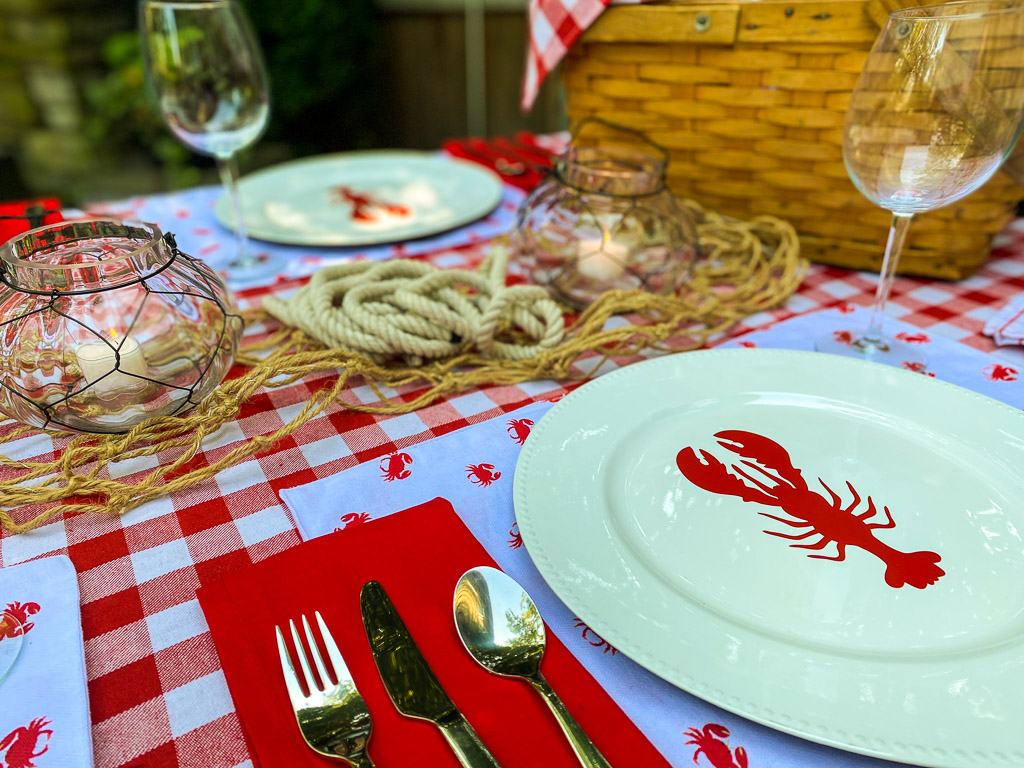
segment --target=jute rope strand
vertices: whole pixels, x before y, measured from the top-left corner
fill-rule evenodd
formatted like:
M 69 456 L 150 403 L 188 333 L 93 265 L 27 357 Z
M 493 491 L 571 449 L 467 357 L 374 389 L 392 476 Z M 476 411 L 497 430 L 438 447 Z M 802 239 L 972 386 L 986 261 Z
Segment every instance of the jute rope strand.
M 461 294 L 479 315 L 475 348 L 459 340 L 457 353 L 415 365 L 402 360 L 387 362 L 398 348 L 361 351 L 323 344 L 301 327 L 285 327 L 242 348 L 236 362 L 249 368 L 245 376 L 229 379 L 193 410 L 183 415 L 148 420 L 125 435 L 81 436 L 71 439 L 53 462 L 22 462 L 0 455 L 0 526 L 10 533 L 28 532 L 58 514 L 123 513 L 153 499 L 189 488 L 269 448 L 329 408 L 337 405 L 357 411 L 381 414 L 407 413 L 442 398 L 481 385 L 513 385 L 531 379 L 580 380 L 591 376 L 605 360 L 650 351 L 679 351 L 698 348 L 742 318 L 781 304 L 798 286 L 806 270 L 793 228 L 771 216 L 740 222 L 705 212 L 693 203 L 688 203 L 697 218 L 703 258 L 686 289 L 677 296 L 657 296 L 641 291 L 613 291 L 603 295 L 564 330 L 561 340 L 553 343 L 553 323 L 546 310 L 533 311 L 546 300 L 536 294 L 508 293 L 503 301 L 523 303 L 517 313 L 498 301 L 493 321 L 480 297 Z M 206 438 L 237 416 L 242 405 L 259 391 L 287 386 L 318 372 L 333 376 L 288 423 L 271 433 L 244 441 L 207 466 L 188 467 Z M 161 464 L 130 484 L 112 477 L 110 464 L 151 455 L 161 456 Z M 344 395 L 351 382 L 368 384 L 380 402 L 367 404 Z M 493 258 L 481 264 L 480 283 L 473 290 L 494 293 Z M 423 390 L 409 400 L 387 399 L 383 390 L 407 387 Z M 13 427 L 0 441 L 6 443 L 36 432 L 29 427 Z M 247 323 L 273 322 L 265 311 L 246 312 Z M 447 294 L 440 308 L 427 309 L 443 315 L 445 307 L 460 306 L 458 298 Z M 497 354 L 511 345 L 532 349 L 531 355 Z M 609 318 L 627 314 L 633 322 L 606 327 Z M 410 274 L 417 280 L 432 274 L 419 263 Z M 410 348 L 397 354 L 415 359 L 424 351 Z M 378 310 L 385 317 L 396 314 L 390 301 Z M 428 295 L 439 297 L 442 291 L 427 279 Z M 393 260 L 397 272 L 411 262 Z M 421 326 L 407 326 L 422 334 Z M 524 319 L 533 315 L 536 325 Z

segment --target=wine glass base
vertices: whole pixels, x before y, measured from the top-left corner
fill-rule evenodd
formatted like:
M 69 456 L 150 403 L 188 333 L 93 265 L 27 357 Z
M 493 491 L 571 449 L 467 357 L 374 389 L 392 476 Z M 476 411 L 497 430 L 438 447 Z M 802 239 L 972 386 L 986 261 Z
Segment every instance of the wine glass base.
M 927 357 L 919 347 L 885 336 L 876 342 L 869 341 L 855 332 L 847 331 L 836 331 L 819 339 L 815 347 L 817 351 L 862 359 L 914 371 L 924 371 L 927 365 Z
M 255 281 L 262 281 L 282 273 L 287 265 L 287 260 L 264 252 L 243 258 L 237 257 L 221 268 L 222 273 L 226 274 L 229 282 L 248 283 Z

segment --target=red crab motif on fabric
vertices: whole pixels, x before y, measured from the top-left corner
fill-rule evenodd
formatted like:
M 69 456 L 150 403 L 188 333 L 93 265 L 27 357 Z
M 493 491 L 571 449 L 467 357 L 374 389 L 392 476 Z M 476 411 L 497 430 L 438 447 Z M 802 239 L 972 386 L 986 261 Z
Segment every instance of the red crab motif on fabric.
M 52 723 L 44 717 L 34 718 L 27 726 L 20 726 L 12 731 L 0 741 L 0 754 L 7 763 L 0 763 L 8 768 L 36 768 L 36 764 L 31 761 L 48 751 L 49 741 L 53 731 L 44 727 Z M 40 750 L 36 751 L 40 738 L 45 738 Z
M 357 192 L 346 186 L 332 187 L 332 199 L 336 202 L 347 203 L 352 206 L 350 216 L 353 221 L 369 223 L 378 221 L 382 213 L 394 216 L 405 217 L 410 214 L 410 209 L 406 206 L 377 200 L 370 194 Z
M 713 723 L 707 723 L 701 730 L 691 727 L 683 733 L 691 739 L 685 742 L 688 745 L 695 745 L 697 748 L 693 756 L 694 763 L 698 763 L 699 757 L 702 753 L 713 768 L 748 768 L 748 759 L 745 749 L 741 746 L 732 751 L 723 740 L 728 738 L 730 734 L 729 729 L 719 724 Z
M 903 368 L 914 372 L 923 372 L 926 366 L 926 364 L 922 362 L 912 361 L 905 361 L 901 364 Z
M 7 604 L 5 609 L 0 613 L 0 642 L 7 638 L 13 638 L 28 632 L 34 627 L 34 622 L 28 621 L 28 617 L 36 614 L 41 610 L 41 606 L 36 602 L 21 603 L 16 601 Z
M 523 540 L 518 527 L 517 521 L 509 530 L 508 534 L 511 537 L 508 541 L 509 548 L 516 549 L 523 547 Z
M 839 561 L 845 560 L 847 546 L 858 547 L 880 559 L 886 566 L 884 578 L 889 587 L 900 588 L 907 584 L 922 590 L 935 582 L 946 572 L 936 564 L 942 559 L 933 551 L 902 552 L 882 542 L 874 535 L 877 529 L 894 528 L 896 524 L 888 508 L 883 506 L 886 523 L 868 523 L 878 512 L 872 499 L 868 495 L 866 512 L 853 514 L 862 498 L 850 482 L 845 483 L 854 497 L 851 503 L 843 509 L 841 498 L 819 477 L 819 482 L 831 499 L 809 489 L 800 470 L 793 467 L 788 453 L 781 445 L 759 434 L 741 430 L 724 430 L 715 434 L 720 446 L 742 457 L 739 464 L 726 465 L 705 450 L 700 450 L 700 456 L 690 447 L 680 450 L 676 457 L 678 469 L 690 482 L 711 493 L 736 496 L 747 502 L 779 508 L 789 517 L 782 517 L 763 512 L 758 514 L 793 528 L 808 530 L 792 534 L 763 530 L 766 534 L 798 542 L 816 535 L 821 538 L 812 543 L 793 543 L 791 547 L 820 551 L 834 542 L 837 555 L 810 554 L 811 558 Z
M 411 470 L 407 467 L 414 462 L 408 453 L 400 452 L 396 452 L 384 457 L 380 460 L 379 467 L 382 472 L 381 476 L 385 482 L 392 482 L 395 480 L 402 480 L 408 478 L 411 474 Z
M 524 445 L 525 441 L 531 432 L 531 428 L 536 424 L 532 419 L 512 419 L 507 422 L 507 432 L 512 439 L 519 445 Z
M 839 343 L 849 345 L 853 343 L 853 335 L 851 331 L 847 330 L 840 330 L 832 332 L 833 338 Z
M 1002 365 L 997 363 L 994 363 L 987 366 L 983 369 L 983 373 L 988 380 L 993 381 L 998 381 L 1011 382 L 1017 380 L 1018 376 L 1018 371 L 1011 367 Z
M 748 348 L 755 348 L 758 346 L 755 342 L 747 340 L 737 342 L 737 347 Z
M 619 651 L 590 628 L 583 620 L 578 617 L 573 617 L 574 628 L 581 630 L 581 637 L 591 645 L 596 648 L 601 648 L 603 654 L 611 653 L 614 657 Z
M 366 512 L 361 512 L 357 513 L 348 513 L 340 517 L 340 521 L 343 525 L 334 529 L 335 532 L 341 531 L 368 522 L 371 518 L 370 514 Z
M 466 466 L 467 478 L 474 484 L 483 487 L 487 487 L 500 478 L 502 473 L 500 471 L 496 472 L 493 464 L 485 463 L 480 464 Z
M 895 334 L 895 339 L 903 341 L 910 344 L 923 344 L 930 343 L 931 340 L 929 336 L 921 332 L 911 332 L 903 331 Z

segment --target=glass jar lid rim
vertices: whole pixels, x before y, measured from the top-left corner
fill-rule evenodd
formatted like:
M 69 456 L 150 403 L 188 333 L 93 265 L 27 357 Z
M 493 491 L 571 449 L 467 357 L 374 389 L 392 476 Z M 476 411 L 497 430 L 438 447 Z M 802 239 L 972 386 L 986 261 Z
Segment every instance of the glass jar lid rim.
M 554 174 L 562 184 L 583 193 L 613 198 L 639 198 L 660 194 L 665 188 L 666 159 L 638 148 L 618 145 L 600 147 L 585 146 L 581 147 L 573 146 L 555 161 Z M 594 184 L 599 179 L 613 185 L 616 181 L 628 189 L 613 190 L 602 184 Z
M 179 252 L 172 235 L 163 233 L 157 224 L 138 220 L 104 217 L 54 222 L 23 232 L 0 245 L 0 283 L 19 293 L 49 296 L 66 296 L 90 294 L 121 288 L 140 283 L 161 272 L 174 262 Z M 69 245 L 110 237 L 137 238 L 140 244 L 123 253 L 103 258 L 107 264 L 127 265 L 128 272 L 117 275 L 108 275 L 105 284 L 70 290 L 65 276 L 72 270 L 90 269 L 89 263 L 75 264 L 36 263 L 25 258 L 47 252 L 48 247 L 55 248 L 63 243 L 40 243 L 37 247 L 18 249 L 23 240 L 30 242 L 42 232 L 56 232 L 66 229 L 73 236 L 62 242 Z M 92 233 L 87 232 L 91 224 L 97 227 Z M 134 266 L 138 271 L 132 272 Z
M 53 265 L 33 263 L 19 256 L 16 251 L 16 243 L 28 237 L 46 230 L 55 230 L 76 225 L 95 223 L 105 223 L 123 226 L 128 235 L 133 228 L 148 230 L 152 233 L 144 244 L 124 254 L 113 257 L 108 261 L 123 261 L 138 255 L 157 244 L 164 236 L 158 224 L 132 219 L 119 219 L 111 217 L 92 217 L 94 218 L 67 220 L 45 224 L 15 235 L 0 247 L 0 259 L 19 268 L 26 268 L 43 271 L 53 269 Z

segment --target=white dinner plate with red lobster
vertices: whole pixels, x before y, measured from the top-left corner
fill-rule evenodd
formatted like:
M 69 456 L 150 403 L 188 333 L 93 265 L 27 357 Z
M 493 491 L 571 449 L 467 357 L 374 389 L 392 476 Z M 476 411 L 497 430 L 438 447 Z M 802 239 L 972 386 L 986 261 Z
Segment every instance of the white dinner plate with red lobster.
M 818 353 L 760 349 L 729 349 L 678 354 L 628 366 L 588 383 L 554 406 L 534 428 L 518 460 L 513 486 L 516 516 L 524 542 L 542 575 L 562 600 L 608 642 L 670 683 L 743 716 L 805 738 L 860 753 L 931 767 L 1024 766 L 1020 724 L 1024 718 L 1024 412 L 956 386 L 882 365 Z
M 383 150 L 367 152 L 349 152 L 294 160 L 255 172 L 240 180 L 243 216 L 250 236 L 272 242 L 296 245 L 329 246 L 357 246 L 404 241 L 444 232 L 488 215 L 500 202 L 503 182 L 495 173 L 475 163 L 433 153 L 399 150 Z M 224 194 L 215 205 L 215 215 L 224 226 L 234 229 L 231 201 Z

